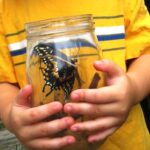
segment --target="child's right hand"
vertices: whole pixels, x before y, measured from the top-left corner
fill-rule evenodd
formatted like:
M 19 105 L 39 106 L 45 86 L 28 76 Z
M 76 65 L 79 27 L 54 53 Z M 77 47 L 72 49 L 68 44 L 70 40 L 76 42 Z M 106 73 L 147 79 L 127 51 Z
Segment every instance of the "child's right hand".
M 65 146 L 69 144 L 71 144 L 75 142 L 75 138 L 72 136 L 59 137 L 55 137 L 55 135 L 61 131 L 70 127 L 74 122 L 74 120 L 70 117 L 64 117 L 64 118 L 51 121 L 47 122 L 41 121 L 48 117 L 55 114 L 56 113 L 60 112 L 63 108 L 62 104 L 58 102 L 54 102 L 37 107 L 33 108 L 31 108 L 29 104 L 32 91 L 31 85 L 27 85 L 26 87 L 21 90 L 20 90 L 14 103 L 12 103 L 12 106 L 7 119 L 7 122 L 5 122 L 6 127 L 17 136 L 18 139 L 29 149 L 44 150 L 48 149 L 49 150 L 60 149 Z

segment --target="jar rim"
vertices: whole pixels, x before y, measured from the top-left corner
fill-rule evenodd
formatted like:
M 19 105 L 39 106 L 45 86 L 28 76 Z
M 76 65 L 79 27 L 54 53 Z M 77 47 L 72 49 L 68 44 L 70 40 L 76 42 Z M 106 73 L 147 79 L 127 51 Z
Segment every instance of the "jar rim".
M 92 20 L 93 20 L 92 15 L 93 14 L 82 14 L 84 15 L 68 16 L 53 18 L 51 18 L 43 20 L 36 21 L 32 22 L 29 22 L 25 24 L 25 28 L 28 35 L 28 36 L 43 35 L 48 34 L 63 33 L 69 31 L 67 32 L 74 30 L 74 31 L 86 29 L 92 29 L 94 24 Z
M 92 16 L 92 14 L 83 14 L 83 15 L 69 16 L 58 17 L 45 19 L 36 21 L 29 22 L 25 23 L 25 28 L 33 27 L 44 24 L 50 22 L 57 22 L 66 21 L 70 19 L 77 19 L 75 20 L 79 19 L 77 20 L 87 18 L 89 18 L 89 20 Z

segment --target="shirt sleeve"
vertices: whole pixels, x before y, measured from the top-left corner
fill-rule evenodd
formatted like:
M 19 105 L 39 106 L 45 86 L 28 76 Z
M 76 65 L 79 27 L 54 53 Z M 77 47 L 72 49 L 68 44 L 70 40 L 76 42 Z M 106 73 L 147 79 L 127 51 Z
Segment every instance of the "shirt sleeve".
M 125 14 L 125 20 L 126 44 L 126 59 L 130 59 L 138 57 L 142 54 L 145 53 L 149 53 L 150 55 L 150 16 L 146 7 L 144 3 L 144 0 L 126 0 L 124 6 L 125 6 L 124 10 Z
M 7 42 L 3 28 L 2 17 L 2 11 L 0 14 L 0 82 L 7 82 L 14 83 L 18 82 L 16 80 L 15 72 L 13 66 L 13 64 L 9 49 L 8 48 Z

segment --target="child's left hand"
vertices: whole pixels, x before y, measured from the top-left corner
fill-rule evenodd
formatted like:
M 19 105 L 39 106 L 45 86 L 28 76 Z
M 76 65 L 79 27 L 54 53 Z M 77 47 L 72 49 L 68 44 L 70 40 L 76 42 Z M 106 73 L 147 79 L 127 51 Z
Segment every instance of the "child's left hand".
M 103 61 L 98 61 L 94 63 L 94 68 L 95 66 L 96 70 L 104 72 L 106 75 L 106 84 L 107 86 L 101 88 L 95 89 L 82 89 L 76 90 L 71 93 L 71 99 L 73 103 L 68 103 L 64 106 L 64 110 L 66 113 L 73 114 L 79 114 L 86 115 L 92 118 L 91 119 L 91 120 L 83 122 L 78 122 L 71 126 L 71 130 L 75 132 L 86 132 L 88 135 L 88 141 L 90 142 L 99 141 L 103 140 L 116 131 L 126 120 L 128 116 L 129 112 L 131 108 L 134 104 L 134 99 L 136 96 L 136 88 L 133 82 L 129 76 L 118 66 L 111 61 L 107 60 L 101 60 Z

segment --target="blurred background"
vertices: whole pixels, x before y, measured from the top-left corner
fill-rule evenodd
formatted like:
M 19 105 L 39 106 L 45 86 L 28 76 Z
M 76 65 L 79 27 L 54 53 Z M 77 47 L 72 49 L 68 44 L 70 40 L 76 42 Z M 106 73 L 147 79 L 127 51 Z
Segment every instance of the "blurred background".
M 147 126 L 150 132 L 150 95 L 148 96 L 143 100 L 145 101 L 142 101 L 141 106 L 142 106 L 145 117 L 145 119 Z M 145 0 L 145 3 L 150 14 L 150 0 Z

